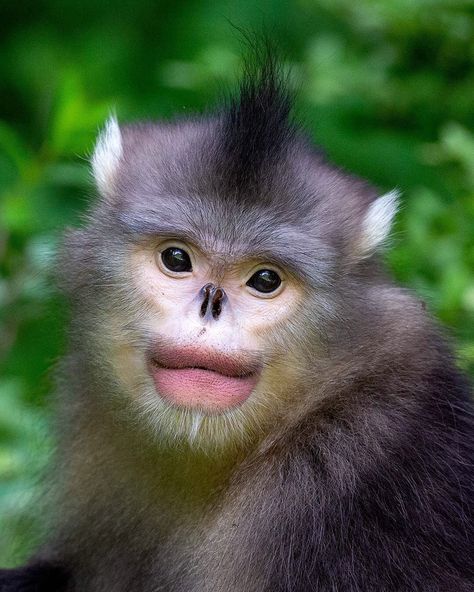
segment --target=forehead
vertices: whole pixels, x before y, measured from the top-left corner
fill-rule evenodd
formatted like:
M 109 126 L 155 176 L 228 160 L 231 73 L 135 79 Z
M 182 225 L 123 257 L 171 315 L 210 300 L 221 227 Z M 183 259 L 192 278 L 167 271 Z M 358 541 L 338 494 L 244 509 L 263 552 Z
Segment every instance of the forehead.
M 260 260 L 277 264 L 302 277 L 316 283 L 323 282 L 333 264 L 333 254 L 331 249 L 314 231 L 309 222 L 281 219 L 276 213 L 260 205 L 249 206 L 242 208 L 231 202 L 225 203 L 196 196 L 169 196 L 154 199 L 152 203 L 148 202 L 145 208 L 136 202 L 130 203 L 130 207 L 121 209 L 118 213 L 119 223 L 134 241 L 153 240 L 160 238 L 175 238 L 195 245 L 210 256 L 231 264 L 243 260 Z
M 317 183 L 311 176 L 311 156 L 296 144 L 290 152 L 282 153 L 277 160 L 262 162 L 257 175 L 248 176 L 230 185 L 227 173 L 227 161 L 220 156 L 216 120 L 202 121 L 197 123 L 153 125 L 124 129 L 124 162 L 118 178 L 116 209 L 120 224 L 133 238 L 152 237 L 174 237 L 193 243 L 206 252 L 232 261 L 241 258 L 258 258 L 292 267 L 295 272 L 313 279 L 321 277 L 329 268 L 332 256 L 327 230 L 329 225 L 323 221 L 324 208 L 318 207 L 324 200 L 325 171 L 320 168 Z

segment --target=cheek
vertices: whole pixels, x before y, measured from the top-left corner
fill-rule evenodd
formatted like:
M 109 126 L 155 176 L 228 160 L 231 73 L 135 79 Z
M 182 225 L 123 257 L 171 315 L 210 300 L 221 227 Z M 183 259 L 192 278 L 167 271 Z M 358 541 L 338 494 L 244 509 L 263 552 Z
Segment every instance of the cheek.
M 121 384 L 125 386 L 128 392 L 138 392 L 141 382 L 146 374 L 145 362 L 143 356 L 138 352 L 128 345 L 124 344 L 114 350 L 112 359 L 116 376 Z
M 130 260 L 130 274 L 135 288 L 145 302 L 151 309 L 164 316 L 167 316 L 175 313 L 177 309 L 183 310 L 187 304 L 193 301 L 197 296 L 199 291 L 198 282 L 189 278 L 177 279 L 168 277 L 161 273 L 156 264 L 155 259 L 153 254 L 145 251 L 137 251 L 132 256 Z
M 245 319 L 245 326 L 247 331 L 251 336 L 259 341 L 266 339 L 279 332 L 287 325 L 292 316 L 296 312 L 299 296 L 296 289 L 287 289 L 285 292 L 273 299 L 259 299 L 251 296 L 241 299 L 236 307 L 239 316 Z
M 106 363 L 104 370 L 115 381 L 120 385 L 121 389 L 128 393 L 135 393 L 141 390 L 146 379 L 146 361 L 142 351 L 136 344 L 140 342 L 140 335 L 134 331 L 130 331 L 129 324 L 129 318 L 123 316 L 116 310 L 104 318 L 98 332 L 101 336 L 97 345 Z

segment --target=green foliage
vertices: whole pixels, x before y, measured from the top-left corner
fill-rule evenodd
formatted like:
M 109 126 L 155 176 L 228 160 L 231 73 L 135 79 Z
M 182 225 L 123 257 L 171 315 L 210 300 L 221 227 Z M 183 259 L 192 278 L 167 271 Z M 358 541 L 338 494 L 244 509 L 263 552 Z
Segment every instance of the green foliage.
M 335 162 L 373 181 L 383 190 L 399 187 L 404 198 L 387 261 L 398 280 L 417 291 L 455 336 L 461 364 L 474 374 L 474 147 L 472 98 L 474 89 L 474 24 L 472 3 L 454 0 L 278 0 L 222 2 L 192 0 L 182 3 L 165 0 L 128 0 L 112 5 L 99 1 L 46 0 L 40 3 L 8 4 L 8 13 L 0 14 L 0 76 L 3 83 L 0 105 L 0 526 L 0 564 L 11 564 L 24 558 L 36 529 L 34 496 L 38 487 L 36 478 L 50 451 L 48 394 L 52 391 L 49 369 L 64 348 L 64 305 L 53 289 L 53 253 L 63 227 L 75 224 L 93 191 L 86 160 L 96 133 L 111 108 L 124 120 L 198 111 L 216 96 L 221 81 L 230 86 L 239 68 L 240 38 L 229 23 L 255 30 L 265 28 L 276 40 L 291 67 L 296 88 L 301 88 L 298 112 Z

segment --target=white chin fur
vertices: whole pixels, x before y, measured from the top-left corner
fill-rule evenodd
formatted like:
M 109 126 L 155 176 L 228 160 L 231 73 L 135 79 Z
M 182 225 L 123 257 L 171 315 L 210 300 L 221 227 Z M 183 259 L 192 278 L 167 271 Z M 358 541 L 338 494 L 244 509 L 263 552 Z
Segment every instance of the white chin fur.
M 216 451 L 227 447 L 238 446 L 252 439 L 261 429 L 259 418 L 258 409 L 254 409 L 252 405 L 244 412 L 239 406 L 225 413 L 212 415 L 206 414 L 194 409 L 181 408 L 170 405 L 158 397 L 154 388 L 145 388 L 142 392 L 139 402 L 135 401 L 134 408 L 139 415 L 141 425 L 147 425 L 153 437 L 159 442 L 173 446 L 179 445 L 185 442 L 193 448 L 209 451 Z

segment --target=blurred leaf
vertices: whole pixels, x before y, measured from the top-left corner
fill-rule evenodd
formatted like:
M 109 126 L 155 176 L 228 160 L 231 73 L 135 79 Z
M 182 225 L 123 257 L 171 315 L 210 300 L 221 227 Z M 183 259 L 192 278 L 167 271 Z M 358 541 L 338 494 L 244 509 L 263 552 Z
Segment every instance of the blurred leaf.
M 97 130 L 105 121 L 110 111 L 111 105 L 106 103 L 91 105 L 87 98 L 82 81 L 78 73 L 74 70 L 64 71 L 60 84 L 53 109 L 50 135 L 47 146 L 53 155 L 77 155 L 83 153 L 86 146 L 91 146 L 93 138 Z
M 0 121 L 0 154 L 2 153 L 9 158 L 21 174 L 28 164 L 32 157 L 31 153 L 27 146 L 24 144 L 23 140 L 17 132 L 5 122 Z

